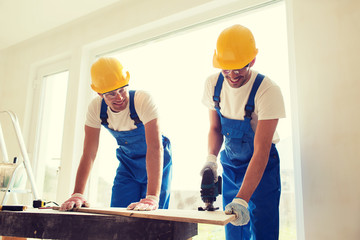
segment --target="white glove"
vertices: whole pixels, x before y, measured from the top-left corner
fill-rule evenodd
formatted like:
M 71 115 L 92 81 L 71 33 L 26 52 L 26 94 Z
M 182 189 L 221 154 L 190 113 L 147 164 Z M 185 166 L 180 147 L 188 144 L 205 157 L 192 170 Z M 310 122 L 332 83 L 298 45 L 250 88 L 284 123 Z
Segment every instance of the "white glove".
M 73 193 L 70 198 L 61 205 L 60 210 L 61 211 L 67 211 L 73 209 L 73 208 L 76 209 L 83 207 L 89 207 L 90 205 L 86 200 L 83 195 L 84 194 L 78 193 Z
M 235 212 L 236 218 L 236 219 L 230 222 L 234 225 L 237 226 L 241 226 L 245 225 L 249 222 L 250 218 L 248 208 L 247 210 L 248 204 L 245 200 L 244 200 L 240 198 L 234 198 L 232 202 L 225 206 L 225 214 L 234 214 Z
M 152 195 L 147 195 L 146 198 L 140 200 L 140 202 L 135 202 L 130 204 L 127 208 L 128 210 L 143 211 L 149 211 L 156 210 L 158 207 L 159 197 Z
M 200 176 L 203 176 L 203 174 L 206 168 L 210 168 L 213 172 L 214 177 L 216 182 L 218 178 L 217 171 L 217 157 L 215 155 L 211 154 L 210 153 L 207 157 L 207 160 L 204 165 L 200 173 Z

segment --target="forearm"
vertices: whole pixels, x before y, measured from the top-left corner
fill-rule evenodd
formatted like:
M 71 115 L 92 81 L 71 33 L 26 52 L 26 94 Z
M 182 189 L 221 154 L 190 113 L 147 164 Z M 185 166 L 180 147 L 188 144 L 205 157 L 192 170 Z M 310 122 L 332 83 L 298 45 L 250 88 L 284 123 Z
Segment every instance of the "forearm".
M 212 154 L 216 156 L 217 156 L 221 148 L 223 141 L 223 137 L 220 131 L 214 129 L 210 129 L 210 130 L 208 134 L 208 154 Z
M 214 110 L 209 110 L 209 114 L 210 126 L 208 136 L 208 154 L 211 154 L 217 156 L 221 148 L 223 141 L 223 136 L 221 132 L 221 126 L 220 119 L 216 111 Z
M 242 185 L 236 197 L 242 198 L 243 199 L 248 202 L 256 189 L 262 177 L 268 162 L 268 154 L 264 153 L 260 154 L 254 154 L 250 162 L 245 175 L 244 178 Z
M 269 159 L 269 155 L 272 143 L 272 138 L 274 134 L 277 125 L 278 119 L 272 120 L 263 120 L 259 121 L 257 127 L 254 140 L 254 152 L 248 167 L 241 187 L 237 195 L 237 197 L 241 198 L 248 202 L 256 189 L 263 175 Z
M 158 123 L 158 119 L 154 119 L 149 122 L 145 124 L 145 133 L 147 146 L 146 161 L 146 168 L 148 181 L 147 186 L 147 195 L 159 196 L 161 187 L 162 180 L 163 162 L 163 155 L 162 138 L 160 132 Z
M 159 198 L 161 186 L 162 181 L 163 157 L 163 149 L 161 146 L 157 146 L 151 147 L 151 146 L 147 148 L 146 163 L 147 175 L 148 179 L 147 190 L 147 195 L 151 195 L 158 196 Z
M 98 128 L 93 128 L 85 125 L 85 133 L 83 153 L 80 162 L 77 172 L 74 193 L 79 193 L 83 194 L 85 189 L 86 184 L 92 167 L 94 161 L 96 157 L 99 141 L 100 129 Z
M 75 185 L 74 189 L 74 193 L 79 193 L 83 194 L 85 190 L 86 184 L 93 164 L 93 160 L 87 159 L 85 158 L 87 157 L 82 156 L 77 172 Z
M 83 195 L 84 191 L 91 167 L 92 164 L 88 164 L 84 158 L 85 157 L 82 157 L 77 171 L 76 180 L 74 191 L 70 198 L 61 205 L 60 210 L 63 211 L 67 211 L 75 208 L 88 207 L 90 206 Z

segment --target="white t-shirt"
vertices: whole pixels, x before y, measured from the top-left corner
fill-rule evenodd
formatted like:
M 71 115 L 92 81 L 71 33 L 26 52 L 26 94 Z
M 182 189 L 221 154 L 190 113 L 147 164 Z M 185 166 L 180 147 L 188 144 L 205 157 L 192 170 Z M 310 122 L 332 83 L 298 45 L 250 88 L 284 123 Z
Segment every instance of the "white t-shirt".
M 140 120 L 145 124 L 150 121 L 159 117 L 158 109 L 149 93 L 141 90 L 136 90 L 134 97 L 134 106 Z M 109 128 L 118 131 L 125 131 L 132 130 L 137 128 L 130 116 L 129 101 L 128 106 L 122 111 L 118 112 L 114 112 L 108 107 L 107 109 Z M 88 111 L 86 117 L 85 125 L 95 128 L 100 128 L 101 126 L 100 112 L 102 99 L 100 96 L 96 96 L 91 102 L 88 107 Z
M 269 78 L 265 76 L 254 98 L 255 108 L 252 116 L 251 125 L 255 133 L 258 119 L 259 120 L 280 119 L 286 117 L 283 97 L 279 86 Z M 223 116 L 230 119 L 244 120 L 245 113 L 244 109 L 251 91 L 254 82 L 258 72 L 254 70 L 251 70 L 251 76 L 249 81 L 244 85 L 239 88 L 232 88 L 224 78 L 224 80 L 220 96 L 220 111 Z M 212 110 L 215 110 L 213 98 L 215 85 L 219 76 L 219 72 L 208 77 L 205 83 L 205 87 L 202 102 L 206 107 Z M 277 143 L 280 139 L 276 131 L 273 138 L 273 143 Z

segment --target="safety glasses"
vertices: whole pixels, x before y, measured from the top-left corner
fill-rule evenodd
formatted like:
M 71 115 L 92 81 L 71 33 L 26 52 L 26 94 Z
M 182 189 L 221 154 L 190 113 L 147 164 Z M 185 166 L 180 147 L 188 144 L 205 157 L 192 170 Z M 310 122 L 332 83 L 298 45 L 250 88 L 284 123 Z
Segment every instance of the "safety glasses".
M 236 75 L 237 75 L 243 72 L 248 70 L 249 66 L 249 64 L 246 65 L 246 66 L 240 69 L 226 70 L 222 70 L 222 73 L 226 75 L 228 75 L 232 72 Z
M 105 93 L 102 94 L 106 99 L 111 100 L 115 99 L 118 94 L 121 96 L 124 96 L 126 93 L 126 87 L 123 87 L 118 89 Z

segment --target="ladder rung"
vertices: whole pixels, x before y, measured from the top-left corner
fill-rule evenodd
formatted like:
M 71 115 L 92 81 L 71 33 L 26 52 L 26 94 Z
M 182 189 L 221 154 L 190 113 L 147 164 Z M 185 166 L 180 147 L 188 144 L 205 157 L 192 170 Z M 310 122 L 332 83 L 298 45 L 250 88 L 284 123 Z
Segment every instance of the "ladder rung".
M 34 199 L 40 199 L 37 190 L 34 177 L 32 172 L 32 168 L 30 163 L 29 158 L 21 130 L 16 114 L 10 111 L 0 111 L 0 113 L 5 113 L 10 117 L 18 142 L 19 146 L 23 159 L 22 163 L 23 163 L 29 181 L 31 185 L 31 190 L 27 189 L 13 188 L 13 184 L 15 173 L 18 174 L 18 167 L 14 171 L 9 180 L 10 185 L 6 184 L 8 187 L 5 188 L 3 182 L 1 183 L 0 192 L 4 193 L 0 200 L 0 204 L 4 204 L 7 200 L 7 194 L 12 193 L 33 193 Z M 7 158 L 7 154 L 5 142 L 1 126 L 1 121 L 0 123 L 0 149 L 3 153 L 5 162 L 9 162 Z M 15 196 L 16 202 L 17 202 L 16 194 Z
M 0 192 L 4 192 L 19 193 L 29 193 L 32 191 L 29 189 L 15 189 L 9 190 L 6 188 L 0 188 Z

